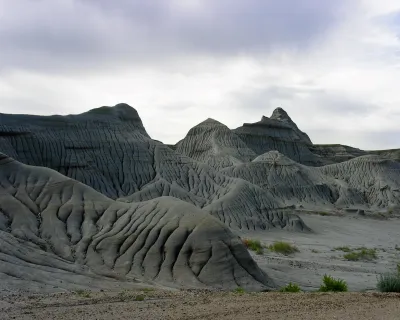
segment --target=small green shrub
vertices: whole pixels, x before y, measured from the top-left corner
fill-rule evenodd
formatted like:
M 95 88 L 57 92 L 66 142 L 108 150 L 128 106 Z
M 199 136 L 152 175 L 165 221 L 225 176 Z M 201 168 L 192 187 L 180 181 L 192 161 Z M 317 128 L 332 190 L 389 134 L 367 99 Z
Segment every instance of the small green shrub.
M 355 251 L 348 253 L 343 256 L 346 260 L 352 261 L 367 260 L 373 260 L 377 259 L 376 249 L 371 249 L 363 248 L 359 251 Z
M 242 241 L 245 246 L 250 250 L 255 251 L 256 254 L 263 254 L 263 248 L 260 242 L 261 241 L 249 239 L 243 239 Z
M 289 283 L 289 284 L 284 287 L 283 286 L 280 290 L 280 292 L 293 292 L 291 293 L 301 292 L 301 291 L 300 287 L 296 284 Z
M 135 301 L 144 301 L 145 297 L 144 295 L 138 295 L 135 297 Z
M 274 242 L 272 245 L 268 246 L 268 249 L 274 252 L 280 253 L 286 255 L 292 254 L 300 251 L 298 249 L 296 246 L 292 245 L 289 243 L 281 241 L 277 241 L 279 242 Z
M 311 252 L 315 253 L 319 253 L 319 251 L 315 249 L 312 249 Z
M 86 298 L 90 298 L 90 292 L 85 290 L 79 289 L 75 291 L 78 296 Z
M 142 291 L 145 292 L 151 292 L 156 290 L 153 288 L 143 288 Z
M 395 250 L 400 251 L 400 246 L 396 245 L 395 246 Z
M 238 287 L 232 291 L 237 294 L 244 294 L 245 292 L 245 290 L 243 288 L 239 287 Z
M 334 248 L 334 250 L 346 252 L 350 252 L 352 251 L 348 246 L 344 246 L 342 247 L 338 247 Z
M 400 293 L 400 273 L 387 273 L 380 275 L 378 279 L 377 287 L 380 292 L 395 292 Z
M 322 284 L 319 290 L 321 292 L 346 292 L 348 291 L 347 284 L 344 280 L 340 279 L 336 279 L 331 276 L 325 274 L 323 278 L 323 286 Z

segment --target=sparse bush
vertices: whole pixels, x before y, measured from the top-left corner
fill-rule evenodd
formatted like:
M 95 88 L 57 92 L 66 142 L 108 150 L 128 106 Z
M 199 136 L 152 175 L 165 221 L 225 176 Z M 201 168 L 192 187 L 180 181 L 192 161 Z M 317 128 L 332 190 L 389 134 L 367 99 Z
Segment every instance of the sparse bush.
M 286 255 L 292 254 L 300 251 L 298 249 L 296 246 L 292 245 L 289 243 L 281 241 L 277 241 L 279 242 L 274 242 L 272 245 L 268 246 L 268 249 L 274 252 L 280 253 Z
M 346 252 L 350 252 L 352 251 L 348 246 L 344 246 L 342 247 L 338 247 L 334 248 L 334 250 Z
M 377 259 L 376 249 L 359 248 L 362 250 L 358 251 L 355 251 L 348 253 L 343 256 L 346 260 L 352 261 L 367 260 L 373 260 Z
M 135 301 L 144 301 L 145 297 L 144 295 L 138 295 L 135 297 Z
M 315 253 L 319 253 L 319 251 L 315 249 L 312 249 L 311 252 Z
M 396 245 L 395 246 L 395 250 L 400 251 L 400 246 Z
M 232 291 L 237 294 L 244 294 L 245 292 L 245 290 L 243 288 L 239 287 L 238 287 Z
M 336 279 L 331 276 L 327 275 L 324 275 L 323 280 L 323 286 L 322 284 L 319 290 L 321 292 L 346 292 L 348 291 L 347 284 L 344 280 L 340 279 Z
M 378 279 L 377 287 L 379 291 L 384 292 L 395 292 L 400 293 L 400 275 L 399 271 L 396 275 L 396 273 L 388 273 L 380 275 Z
M 263 254 L 263 248 L 260 242 L 261 241 L 248 239 L 243 239 L 243 244 L 249 249 L 256 252 L 256 254 Z
M 156 290 L 153 288 L 143 288 L 142 291 L 147 292 L 151 292 Z
M 83 289 L 79 289 L 75 291 L 78 296 L 86 298 L 90 298 L 90 293 L 89 291 L 81 290 Z
M 289 283 L 289 284 L 284 287 L 283 286 L 280 290 L 280 292 L 290 292 L 292 293 L 301 292 L 301 291 L 300 287 L 296 284 Z

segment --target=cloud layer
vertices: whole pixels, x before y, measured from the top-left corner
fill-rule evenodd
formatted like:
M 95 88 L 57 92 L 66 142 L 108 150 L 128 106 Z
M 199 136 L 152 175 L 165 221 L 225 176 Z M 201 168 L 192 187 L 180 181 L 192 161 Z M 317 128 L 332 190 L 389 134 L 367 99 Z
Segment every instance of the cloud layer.
M 368 149 L 391 148 L 400 147 L 400 94 L 397 85 L 400 79 L 400 4 L 390 0 L 378 6 L 373 0 L 304 1 L 290 0 L 277 1 L 187 0 L 121 1 L 91 0 L 0 0 L 0 112 L 15 113 L 60 114 L 79 113 L 98 106 L 127 102 L 138 110 L 150 135 L 167 143 L 173 143 L 182 138 L 191 127 L 206 118 L 213 117 L 233 128 L 245 122 L 258 121 L 262 115 L 269 115 L 276 106 L 284 107 L 301 129 L 307 132 L 315 143 L 340 143 Z

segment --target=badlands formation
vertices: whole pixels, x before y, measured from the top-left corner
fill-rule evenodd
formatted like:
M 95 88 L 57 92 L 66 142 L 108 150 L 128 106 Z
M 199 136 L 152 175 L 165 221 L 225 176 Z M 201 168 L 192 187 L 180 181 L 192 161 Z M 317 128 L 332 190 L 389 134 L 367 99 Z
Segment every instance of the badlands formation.
M 208 119 L 191 129 L 183 140 L 172 146 L 151 139 L 135 109 L 125 104 L 119 104 L 113 107 L 101 107 L 79 115 L 59 116 L 41 116 L 0 114 L 0 275 L 3 293 L 16 291 L 47 292 L 83 289 L 112 289 L 151 286 L 167 288 L 211 288 L 232 290 L 238 287 L 253 291 L 272 290 L 291 281 L 299 283 L 304 290 L 317 288 L 322 274 L 329 273 L 347 279 L 351 290 L 368 290 L 375 286 L 377 274 L 394 268 L 398 253 L 400 226 L 398 216 L 400 205 L 400 167 L 399 150 L 367 151 L 340 145 L 314 145 L 306 133 L 302 132 L 283 109 L 277 108 L 271 116 L 233 130 L 213 119 Z M 245 248 L 240 237 L 259 239 L 264 245 L 282 239 L 295 243 L 301 251 L 290 258 L 267 252 L 258 256 Z M 344 245 L 380 248 L 378 262 L 346 262 L 332 251 L 334 247 Z

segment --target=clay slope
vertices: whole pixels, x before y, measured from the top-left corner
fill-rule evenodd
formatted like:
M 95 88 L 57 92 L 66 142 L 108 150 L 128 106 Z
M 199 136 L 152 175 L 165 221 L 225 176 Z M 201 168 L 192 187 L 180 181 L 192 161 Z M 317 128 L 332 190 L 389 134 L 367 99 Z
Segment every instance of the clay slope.
M 346 208 L 350 207 L 367 208 L 385 208 L 400 205 L 400 164 L 396 162 L 374 156 L 365 156 L 342 163 L 320 167 L 309 167 L 297 163 L 276 151 L 272 151 L 258 157 L 253 162 L 223 169 L 224 174 L 234 177 L 244 179 L 265 189 L 274 197 L 282 200 L 288 205 L 301 205 L 306 208 L 315 209 L 322 208 Z
M 312 153 L 309 149 L 312 144 L 310 139 L 304 132 L 300 131 L 295 123 L 294 123 L 283 109 L 277 107 L 270 118 L 263 116 L 260 122 L 252 123 L 244 123 L 242 127 L 238 128 L 232 131 L 241 138 L 243 142 L 258 155 L 264 154 L 269 151 L 278 151 L 293 160 L 300 163 L 308 165 L 321 165 L 325 162 L 320 157 Z
M 49 169 L 24 165 L 2 154 L 0 160 L 0 273 L 3 282 L 15 279 L 68 288 L 85 285 L 89 286 L 100 279 L 115 278 L 126 281 L 149 281 L 169 286 L 204 287 L 208 286 L 230 289 L 239 286 L 251 289 L 271 288 L 273 284 L 269 279 L 256 265 L 239 239 L 221 222 L 192 205 L 170 197 L 163 197 L 150 201 L 127 204 L 110 199 L 89 187 Z
M 27 164 L 51 168 L 71 178 L 78 180 L 110 198 L 136 202 L 151 200 L 163 196 L 172 196 L 194 205 L 218 218 L 232 228 L 240 229 L 263 230 L 276 227 L 291 230 L 308 230 L 299 217 L 291 214 L 282 213 L 278 210 L 286 205 L 257 186 L 245 181 L 228 177 L 218 172 L 209 166 L 179 154 L 161 143 L 149 138 L 135 109 L 127 105 L 121 104 L 114 107 L 102 107 L 80 115 L 64 117 L 60 116 L 44 117 L 34 116 L 0 115 L 0 151 L 10 155 L 17 160 Z M 236 144 L 241 141 L 233 139 Z
M 259 186 L 266 190 L 277 199 L 280 199 L 288 205 L 301 205 L 307 208 L 314 209 L 332 207 L 337 204 L 344 206 L 359 205 L 363 203 L 362 199 L 358 193 L 348 188 L 334 179 L 325 175 L 317 168 L 299 164 L 276 151 L 271 151 L 256 158 L 253 162 L 224 169 L 222 172 L 227 175 L 243 179 Z
M 381 208 L 400 205 L 400 163 L 392 160 L 387 159 L 374 155 L 366 155 L 342 163 L 325 166 L 318 169 L 327 176 L 332 177 L 346 184 L 350 188 L 356 190 L 361 194 L 366 205 L 373 207 Z
M 250 161 L 256 157 L 256 154 L 250 149 L 246 145 L 241 139 L 226 126 L 215 120 L 211 119 L 207 119 L 190 130 L 185 138 L 178 143 L 175 148 L 178 152 L 191 158 L 205 163 L 216 169 L 218 169 L 234 165 Z

